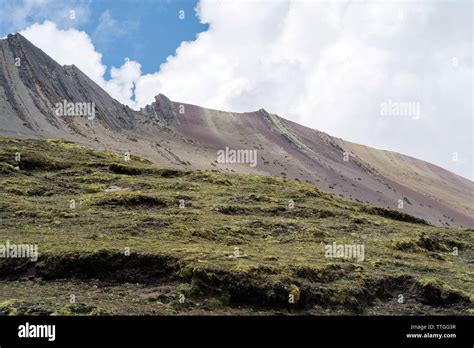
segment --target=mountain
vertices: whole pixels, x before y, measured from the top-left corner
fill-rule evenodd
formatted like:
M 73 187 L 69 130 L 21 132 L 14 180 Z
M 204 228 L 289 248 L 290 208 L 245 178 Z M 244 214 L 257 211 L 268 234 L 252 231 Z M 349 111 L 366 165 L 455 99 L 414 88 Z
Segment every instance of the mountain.
M 397 209 L 438 226 L 474 227 L 473 182 L 427 162 L 393 152 L 378 150 L 349 142 L 303 126 L 262 110 L 245 113 L 224 112 L 172 101 L 160 94 L 148 105 L 139 111 L 135 111 L 113 99 L 100 87 L 74 66 L 61 66 L 18 33 L 0 41 L 0 134 L 21 138 L 59 138 L 83 144 L 96 149 L 107 149 L 144 157 L 154 162 L 178 168 L 209 170 L 225 173 L 242 173 L 281 176 L 315 184 L 321 191 L 337 195 L 345 199 L 367 203 L 384 208 Z M 247 163 L 218 163 L 219 151 L 232 150 L 256 150 L 257 158 L 255 165 Z M 94 108 L 94 118 L 57 115 L 57 103 L 85 103 Z

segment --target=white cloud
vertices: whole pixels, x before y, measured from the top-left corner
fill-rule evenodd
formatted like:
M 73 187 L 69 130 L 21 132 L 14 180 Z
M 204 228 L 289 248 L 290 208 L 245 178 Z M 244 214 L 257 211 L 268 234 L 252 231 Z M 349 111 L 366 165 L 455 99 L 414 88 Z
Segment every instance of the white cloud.
M 428 1 L 412 3 L 404 1 L 332 2 L 312 1 L 248 1 L 244 2 L 201 0 L 198 6 L 198 14 L 202 22 L 209 23 L 209 30 L 199 34 L 195 41 L 182 43 L 155 74 L 141 75 L 139 62 L 126 61 L 120 68 L 111 68 L 111 80 L 104 81 L 105 68 L 86 33 L 73 30 L 61 30 L 49 22 L 27 28 L 24 35 L 62 64 L 75 64 L 118 100 L 136 108 L 150 103 L 156 94 L 163 93 L 172 99 L 218 109 L 236 111 L 256 110 L 263 107 L 282 116 L 347 140 L 403 153 L 432 162 L 467 177 L 473 178 L 472 109 L 472 4 L 464 1 Z M 419 103 L 421 112 L 418 121 L 408 117 L 380 116 L 380 104 L 388 100 Z M 459 152 L 459 161 L 453 161 L 453 152 Z
M 99 23 L 96 28 L 92 35 L 93 40 L 96 44 L 109 42 L 111 38 L 118 38 L 126 35 L 128 31 L 132 29 L 136 29 L 136 23 L 130 21 L 126 23 L 118 21 L 114 18 L 109 10 L 104 10 L 101 14 L 99 18 Z
M 140 78 L 141 74 L 141 67 L 139 63 L 129 60 L 127 57 L 124 64 L 119 68 L 112 67 L 110 72 L 111 78 L 110 80 L 106 81 L 105 88 L 111 96 L 116 96 L 116 99 L 122 102 L 122 103 L 130 105 L 131 107 L 135 107 L 135 104 L 133 100 L 133 96 L 134 92 L 133 90 L 135 82 Z
M 137 81 L 136 98 L 139 106 L 146 105 L 159 91 L 172 99 L 218 109 L 237 111 L 257 110 L 261 107 L 303 124 L 355 142 L 399 152 L 429 161 L 473 179 L 472 108 L 472 3 L 461 1 L 426 1 L 413 3 L 404 1 L 333 2 L 311 1 L 248 1 L 244 2 L 201 0 L 198 7 L 198 16 L 211 27 L 192 42 L 184 42 L 157 73 L 144 76 Z M 388 100 L 406 103 L 414 102 L 420 104 L 420 118 L 380 115 L 380 105 Z M 452 161 L 452 152 L 459 152 L 459 161 Z
M 20 28 L 24 28 L 40 21 L 45 18 L 51 18 L 60 28 L 67 27 L 77 27 L 83 25 L 89 21 L 89 0 L 72 0 L 68 1 L 46 0 L 2 0 L 0 4 L 0 32 L 13 32 Z
M 125 59 L 124 64 L 120 68 L 112 67 L 110 72 L 111 78 L 107 82 L 104 78 L 107 68 L 102 62 L 102 54 L 96 51 L 92 42 L 87 33 L 73 29 L 61 30 L 52 21 L 46 21 L 41 24 L 34 24 L 22 31 L 20 33 L 59 63 L 63 65 L 75 65 L 100 86 L 104 88 L 112 97 L 125 104 L 135 107 L 133 99 L 133 85 L 141 74 L 141 67 L 139 63 Z
M 34 24 L 19 33 L 24 36 L 32 43 L 40 48 L 44 51 L 60 64 L 67 65 L 74 64 L 97 83 L 103 85 L 103 76 L 106 71 L 106 66 L 102 64 L 102 55 L 96 51 L 87 33 L 73 29 L 62 30 L 57 28 L 56 24 L 50 21 L 46 21 L 41 24 Z

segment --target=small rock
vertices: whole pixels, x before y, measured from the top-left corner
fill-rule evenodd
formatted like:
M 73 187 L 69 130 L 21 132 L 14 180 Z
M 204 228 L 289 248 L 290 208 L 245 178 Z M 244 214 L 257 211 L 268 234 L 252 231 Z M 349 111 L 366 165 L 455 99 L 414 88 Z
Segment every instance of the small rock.
M 111 185 L 106 189 L 103 191 L 108 192 L 113 192 L 125 190 L 128 190 L 128 188 L 125 189 L 115 185 Z
M 229 255 L 228 258 L 232 259 L 236 259 L 243 258 L 248 259 L 248 255 L 244 254 L 237 254 L 239 255 L 231 254 L 233 255 Z

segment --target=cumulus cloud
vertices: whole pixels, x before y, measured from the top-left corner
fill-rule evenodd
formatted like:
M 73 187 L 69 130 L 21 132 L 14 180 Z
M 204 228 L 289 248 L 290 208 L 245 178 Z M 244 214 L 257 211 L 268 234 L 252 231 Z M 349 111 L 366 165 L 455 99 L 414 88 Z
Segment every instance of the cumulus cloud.
M 101 85 L 103 85 L 102 77 L 106 71 L 106 66 L 102 64 L 102 55 L 95 50 L 94 46 L 87 33 L 74 29 L 60 30 L 54 22 L 46 21 L 41 24 L 34 24 L 19 33 L 24 36 L 32 43 L 40 48 L 52 58 L 61 64 L 74 64 L 82 70 L 88 76 Z
M 218 109 L 238 111 L 256 110 L 261 107 L 295 121 L 345 139 L 375 147 L 396 151 L 427 160 L 473 179 L 472 108 L 472 4 L 464 1 L 440 2 L 370 1 L 366 2 L 276 1 L 217 2 L 212 0 L 201 0 L 198 7 L 198 17 L 211 26 L 193 42 L 183 42 L 174 56 L 170 56 L 157 73 L 143 76 L 136 83 L 136 99 L 140 107 L 146 104 L 160 91 L 173 99 Z M 381 115 L 381 106 L 388 103 L 417 106 L 419 111 L 413 114 L 397 114 Z
M 141 72 L 141 67 L 139 63 L 132 61 L 126 58 L 124 64 L 119 68 L 112 67 L 110 72 L 111 78 L 110 80 L 106 81 L 104 88 L 113 96 L 118 96 L 116 99 L 132 107 L 136 107 L 134 100 L 133 102 L 134 94 L 134 88 L 136 81 L 140 80 Z
M 44 23 L 31 25 L 20 33 L 59 63 L 65 65 L 69 65 L 74 64 L 95 82 L 109 93 L 112 97 L 125 104 L 135 107 L 135 103 L 133 99 L 133 90 L 135 82 L 140 78 L 141 72 L 141 67 L 139 63 L 130 60 L 126 58 L 124 63 L 120 68 L 111 67 L 109 80 L 105 80 L 104 75 L 108 69 L 102 62 L 102 54 L 96 51 L 88 33 L 74 29 L 60 30 L 54 22 L 46 21 Z
M 126 60 L 120 68 L 111 67 L 111 80 L 104 80 L 105 67 L 87 34 L 74 29 L 60 30 L 51 22 L 33 25 L 24 31 L 24 35 L 62 64 L 75 64 L 118 100 L 135 108 L 142 107 L 151 102 L 156 94 L 162 93 L 175 100 L 228 111 L 247 111 L 262 108 L 308 126 L 351 141 L 399 152 L 421 158 L 473 179 L 472 108 L 472 4 L 464 1 L 441 2 L 371 1 L 366 2 L 278 1 L 225 1 L 201 0 L 196 10 L 201 22 L 210 24 L 208 29 L 191 42 L 183 42 L 156 73 L 141 75 L 140 63 Z M 420 111 L 413 115 L 391 113 L 382 115 L 381 106 L 388 103 L 415 104 Z M 105 15 L 103 23 L 114 24 Z

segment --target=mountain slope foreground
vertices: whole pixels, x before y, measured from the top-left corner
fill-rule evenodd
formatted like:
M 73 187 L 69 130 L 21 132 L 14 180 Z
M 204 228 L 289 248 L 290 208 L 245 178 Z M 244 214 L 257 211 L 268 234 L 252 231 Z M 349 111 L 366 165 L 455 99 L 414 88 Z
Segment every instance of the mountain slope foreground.
M 270 176 L 225 174 L 203 171 L 178 170 L 160 166 L 135 156 L 126 161 L 121 153 L 98 151 L 63 140 L 28 140 L 0 136 L 0 256 L 4 245 L 36 245 L 38 253 L 28 258 L 0 257 L 0 315 L 145 315 L 205 314 L 262 315 L 403 315 L 473 315 L 474 277 L 472 267 L 474 238 L 473 229 L 429 226 L 419 219 L 401 212 L 348 201 L 320 191 L 312 184 Z M 19 164 L 11 153 L 22 153 Z M 71 293 L 75 295 L 75 303 L 70 302 Z

